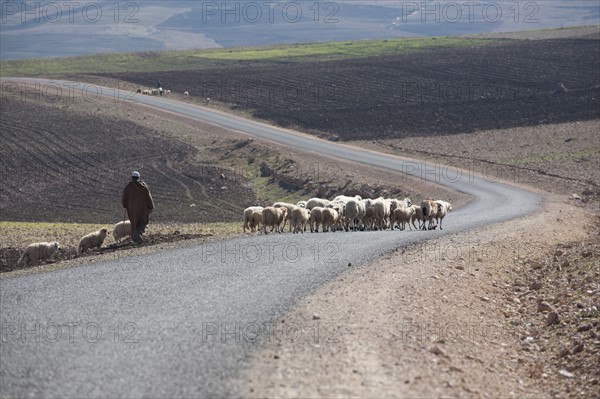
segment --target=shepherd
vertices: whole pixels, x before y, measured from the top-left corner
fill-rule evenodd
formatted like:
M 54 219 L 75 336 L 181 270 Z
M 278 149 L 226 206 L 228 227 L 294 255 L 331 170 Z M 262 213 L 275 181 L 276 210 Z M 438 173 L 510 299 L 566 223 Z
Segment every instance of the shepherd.
M 143 241 L 142 237 L 149 222 L 149 216 L 154 207 L 153 200 L 148 185 L 144 182 L 140 180 L 140 173 L 137 171 L 132 171 L 132 179 L 123 190 L 121 201 L 123 206 L 127 211 L 128 217 L 131 223 L 131 237 L 136 244 L 141 244 Z

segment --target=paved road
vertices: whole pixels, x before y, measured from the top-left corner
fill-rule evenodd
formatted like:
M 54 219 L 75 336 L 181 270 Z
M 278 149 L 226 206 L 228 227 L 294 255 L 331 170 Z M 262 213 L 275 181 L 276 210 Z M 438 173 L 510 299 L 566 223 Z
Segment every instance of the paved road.
M 198 397 L 236 395 L 229 383 L 257 348 L 277 334 L 289 340 L 309 340 L 324 345 L 339 333 L 326 319 L 273 326 L 273 322 L 297 301 L 348 268 L 365 263 L 392 249 L 433 238 L 523 216 L 538 209 L 542 198 L 523 190 L 468 174 L 458 175 L 451 170 L 329 142 L 164 98 L 138 96 L 139 102 L 280 143 L 322 154 L 406 172 L 433 180 L 473 196 L 474 200 L 448 217 L 444 231 L 374 232 L 254 236 L 69 269 L 0 280 L 1 345 L 0 350 L 0 396 L 89 397 Z M 452 248 L 426 248 L 428 256 L 440 255 L 445 251 L 468 251 L 458 245 Z M 103 88 L 103 95 L 113 95 L 111 89 Z

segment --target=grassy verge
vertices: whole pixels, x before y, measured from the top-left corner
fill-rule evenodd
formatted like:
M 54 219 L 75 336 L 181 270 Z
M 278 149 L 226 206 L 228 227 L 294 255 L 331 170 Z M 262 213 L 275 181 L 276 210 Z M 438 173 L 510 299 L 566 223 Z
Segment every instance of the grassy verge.
M 117 53 L 61 58 L 37 59 L 0 62 L 0 76 L 45 76 L 73 74 L 115 73 L 132 71 L 147 72 L 208 69 L 229 65 L 254 63 L 258 64 L 269 63 L 322 61 L 395 55 L 419 50 L 454 47 L 477 46 L 499 42 L 506 39 L 478 39 L 459 37 L 425 37 L 423 38 L 406 38 L 382 40 L 352 41 L 282 45 L 220 49 L 130 53 Z

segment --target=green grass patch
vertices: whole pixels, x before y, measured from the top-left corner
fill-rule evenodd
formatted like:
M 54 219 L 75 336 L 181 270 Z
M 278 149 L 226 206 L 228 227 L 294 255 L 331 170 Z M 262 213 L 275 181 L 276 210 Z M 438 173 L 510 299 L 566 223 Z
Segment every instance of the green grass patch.
M 331 42 L 303 44 L 237 48 L 227 49 L 188 50 L 174 51 L 126 53 L 114 53 L 62 58 L 36 59 L 0 62 L 0 76 L 56 76 L 74 74 L 88 74 L 130 72 L 152 72 L 182 70 L 198 70 L 251 63 L 260 64 L 269 63 L 322 61 L 395 55 L 428 49 L 479 46 L 505 41 L 506 39 L 478 39 L 459 37 L 420 37 L 379 40 Z
M 551 162 L 571 160 L 581 160 L 589 158 L 594 158 L 596 159 L 600 157 L 600 150 L 596 149 L 588 149 L 574 152 L 565 152 L 553 153 L 545 155 L 535 156 L 530 156 L 518 158 L 513 158 L 507 161 L 509 164 L 521 166 L 530 165 L 538 165 L 547 162 Z

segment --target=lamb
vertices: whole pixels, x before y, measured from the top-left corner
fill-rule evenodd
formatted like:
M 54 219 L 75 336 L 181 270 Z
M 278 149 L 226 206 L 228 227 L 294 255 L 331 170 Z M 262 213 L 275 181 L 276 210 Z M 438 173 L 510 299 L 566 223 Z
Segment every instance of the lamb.
M 339 214 L 336 209 L 330 207 L 322 209 L 321 214 L 321 220 L 322 224 L 323 232 L 329 231 L 333 232 L 336 231 L 336 226 L 338 219 Z
M 343 228 L 342 224 L 345 213 L 346 204 L 342 202 L 335 201 L 331 201 L 326 207 L 326 208 L 330 208 L 336 210 L 337 213 L 335 223 L 334 221 L 335 229 L 339 230 L 343 229 Z
M 398 226 L 401 231 L 405 229 L 406 224 L 408 223 L 410 228 L 410 222 L 412 217 L 415 212 L 414 208 L 410 207 L 408 208 L 402 208 L 402 207 L 394 210 L 390 218 L 392 231 L 394 228 L 394 224 L 398 222 Z
M 53 257 L 61 248 L 58 242 L 41 242 L 28 245 L 19 260 L 17 265 L 22 265 L 27 266 L 29 262 L 34 263 L 38 261 L 51 260 Z
M 93 233 L 91 233 L 85 236 L 79 241 L 78 248 L 78 253 L 82 254 L 88 249 L 96 248 L 100 249 L 108 233 L 108 228 L 103 228 Z
M 114 225 L 113 234 L 113 238 L 115 242 L 119 242 L 124 238 L 131 235 L 131 223 L 128 219 L 127 221 L 123 221 L 118 223 Z
M 453 208 L 451 204 L 447 201 L 437 200 L 438 207 L 437 212 L 435 216 L 440 227 L 440 230 L 442 230 L 442 222 L 447 213 L 451 212 Z
M 310 210 L 311 210 L 316 207 L 323 207 L 323 208 L 328 205 L 330 201 L 326 199 L 316 198 L 312 198 L 307 201 L 306 208 Z
M 279 208 L 273 207 L 267 207 L 262 210 L 263 230 L 264 234 L 267 234 L 267 227 L 274 227 L 277 233 L 281 233 L 281 226 L 284 222 L 286 218 L 287 212 L 287 208 L 283 207 Z
M 258 229 L 260 229 L 260 225 L 262 222 L 262 210 L 253 211 L 250 217 L 249 225 L 251 232 L 255 232 Z
M 250 217 L 254 211 L 261 211 L 262 213 L 263 207 L 259 206 L 253 206 L 246 208 L 244 211 L 244 222 L 243 229 L 244 233 L 246 233 L 246 229 L 249 228 Z
M 286 218 L 282 227 L 283 228 L 285 228 L 285 225 L 289 219 L 291 222 L 292 212 L 292 211 L 296 205 L 288 203 L 282 202 L 276 202 L 273 206 L 277 208 L 285 207 L 287 210 Z M 292 225 L 290 221 L 289 229 L 290 233 L 292 230 Z
M 293 233 L 297 233 L 299 232 L 303 234 L 306 229 L 306 225 L 310 217 L 310 212 L 308 209 L 301 207 L 297 206 L 292 210 L 291 225 L 293 228 Z
M 425 200 L 421 202 L 422 218 L 423 224 L 422 228 L 424 231 L 425 227 L 425 222 L 429 222 L 427 226 L 427 230 L 432 230 L 436 228 L 436 226 L 433 222 L 436 217 L 437 213 L 438 205 L 435 200 Z
M 311 232 L 318 232 L 319 228 L 319 224 L 321 224 L 322 220 L 322 211 L 326 208 L 322 207 L 315 207 L 310 210 L 310 214 L 309 223 Z

